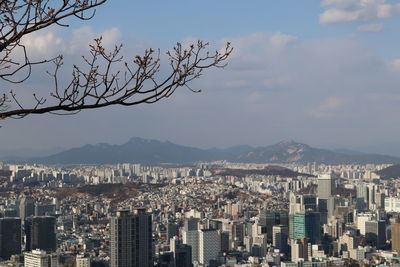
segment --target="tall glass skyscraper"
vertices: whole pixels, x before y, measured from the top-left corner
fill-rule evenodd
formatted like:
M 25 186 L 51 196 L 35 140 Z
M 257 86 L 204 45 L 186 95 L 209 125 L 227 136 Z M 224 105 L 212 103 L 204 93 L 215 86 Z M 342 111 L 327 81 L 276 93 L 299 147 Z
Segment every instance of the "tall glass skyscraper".
M 290 239 L 295 240 L 306 237 L 310 243 L 314 244 L 321 240 L 322 233 L 321 232 L 322 227 L 321 220 L 321 214 L 318 212 L 306 212 L 294 214 L 290 216 Z
M 29 251 L 37 249 L 43 250 L 49 252 L 55 252 L 57 247 L 56 244 L 56 234 L 55 230 L 56 224 L 56 218 L 49 216 L 37 216 L 35 217 L 30 217 L 25 220 L 26 245 L 26 250 Z
M 8 260 L 10 257 L 12 255 L 21 253 L 21 222 L 20 218 L 0 218 L 0 257 L 3 259 Z

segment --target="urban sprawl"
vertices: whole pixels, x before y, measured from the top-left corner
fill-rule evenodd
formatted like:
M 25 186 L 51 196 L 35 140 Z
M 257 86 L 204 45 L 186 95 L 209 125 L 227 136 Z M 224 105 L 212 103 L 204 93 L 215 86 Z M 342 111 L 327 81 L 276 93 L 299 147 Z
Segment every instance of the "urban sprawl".
M 327 165 L 311 163 L 305 165 L 287 164 L 280 165 L 296 175 L 269 175 L 258 171 L 267 168 L 269 164 L 247 164 L 223 162 L 200 162 L 192 165 L 148 165 L 132 164 L 56 166 L 0 164 L 0 250 L 1 266 L 51 267 L 62 266 L 146 267 L 150 266 L 173 267 L 206 266 L 277 266 L 288 267 L 359 266 L 400 266 L 400 180 L 392 178 L 381 178 L 376 172 L 390 165 Z

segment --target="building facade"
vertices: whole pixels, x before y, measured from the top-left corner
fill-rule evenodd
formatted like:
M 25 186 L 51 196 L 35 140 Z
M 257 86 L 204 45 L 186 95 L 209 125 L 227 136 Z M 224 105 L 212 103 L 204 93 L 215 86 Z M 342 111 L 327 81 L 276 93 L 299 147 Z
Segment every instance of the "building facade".
M 27 267 L 58 267 L 58 256 L 55 254 L 47 254 L 46 251 L 40 250 L 34 250 L 31 252 L 25 252 L 24 255 L 24 266 Z
M 38 216 L 36 217 L 30 217 L 25 220 L 26 247 L 26 250 L 29 251 L 37 249 L 43 250 L 49 252 L 55 252 L 57 247 L 56 240 L 56 234 L 55 230 L 56 224 L 56 218 L 49 216 Z
M 152 247 L 152 219 L 150 214 L 146 213 L 145 209 L 140 208 L 132 210 L 134 211 L 125 210 L 118 211 L 116 216 L 112 217 L 110 221 L 111 247 L 111 267 L 144 267 L 153 266 Z
M 199 256 L 198 254 L 200 264 L 209 265 L 211 260 L 216 260 L 221 248 L 220 241 L 220 236 L 219 231 L 210 229 L 206 229 L 208 230 L 199 230 Z
M 0 257 L 5 260 L 8 260 L 12 255 L 21 253 L 21 222 L 20 218 L 1 218 L 0 221 Z

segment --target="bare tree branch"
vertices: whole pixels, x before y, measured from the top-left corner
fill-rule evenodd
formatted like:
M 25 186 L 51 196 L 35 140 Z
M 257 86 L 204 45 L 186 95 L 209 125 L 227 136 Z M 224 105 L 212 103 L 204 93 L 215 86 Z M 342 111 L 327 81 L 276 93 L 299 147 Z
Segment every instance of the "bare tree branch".
M 204 69 L 211 67 L 224 67 L 223 63 L 232 51 L 231 45 L 228 43 L 223 51 L 216 51 L 212 54 L 206 51 L 209 44 L 198 41 L 197 45 L 191 45 L 186 51 L 179 42 L 172 51 L 166 52 L 169 58 L 170 74 L 162 79 L 158 79 L 156 74 L 160 72 L 160 53 L 150 49 L 145 51 L 144 56 L 136 56 L 132 63 L 125 62 L 120 54 L 122 46 L 116 46 L 113 51 L 107 52 L 101 43 L 101 38 L 95 40 L 95 44 L 90 47 L 90 58 L 83 58 L 87 71 L 83 71 L 83 67 L 74 66 L 71 81 L 64 87 L 60 88 L 58 73 L 63 64 L 61 57 L 54 60 L 55 69 L 53 73 L 48 73 L 52 76 L 54 83 L 54 89 L 50 94 L 51 98 L 57 102 L 53 105 L 45 106 L 46 99 L 35 95 L 36 105 L 30 108 L 24 108 L 14 92 L 10 92 L 11 102 L 17 105 L 18 109 L 0 112 L 0 118 L 22 118 L 29 114 L 41 114 L 46 113 L 69 114 L 86 109 L 92 109 L 115 105 L 131 106 L 143 103 L 151 104 L 168 97 L 179 87 L 185 87 L 194 92 L 199 92 L 189 88 L 188 83 L 201 76 Z
M 32 66 L 38 64 L 49 62 L 55 59 L 44 59 L 34 63 L 30 61 L 25 47 L 21 42 L 23 37 L 31 33 L 38 31 L 54 24 L 57 25 L 68 26 L 60 23 L 61 20 L 71 16 L 84 20 L 92 18 L 95 12 L 88 13 L 96 7 L 105 3 L 108 0 L 13 0 L 0 0 L 0 78 L 9 82 L 18 83 L 22 83 L 30 76 Z M 21 78 L 15 75 L 23 70 L 27 70 L 25 76 Z M 17 56 L 23 54 L 23 59 L 16 59 Z
M 115 105 L 131 106 L 141 104 L 151 104 L 171 96 L 177 88 L 182 87 L 186 88 L 193 92 L 201 92 L 193 89 L 188 85 L 192 81 L 200 77 L 205 69 L 213 67 L 224 67 L 226 60 L 232 52 L 231 44 L 227 43 L 222 51 L 208 52 L 209 44 L 201 41 L 186 48 L 179 43 L 171 50 L 167 52 L 169 70 L 167 75 L 161 75 L 160 50 L 147 49 L 142 56 L 136 56 L 132 61 L 125 61 L 121 53 L 122 45 L 116 46 L 112 51 L 107 51 L 102 45 L 102 38 L 95 39 L 94 44 L 89 47 L 89 56 L 83 58 L 83 66 L 74 65 L 70 81 L 63 85 L 60 76 L 60 71 L 63 65 L 63 57 L 59 56 L 55 58 L 41 60 L 37 62 L 30 62 L 26 47 L 21 43 L 21 38 L 28 34 L 42 29 L 54 24 L 64 26 L 60 21 L 66 17 L 73 16 L 84 20 L 92 18 L 94 14 L 94 9 L 108 0 L 65 0 L 61 1 L 51 0 L 6 0 L 0 2 L 0 78 L 10 83 L 24 83 L 31 74 L 31 69 L 34 65 L 52 62 L 55 71 L 47 72 L 53 82 L 53 86 L 48 97 L 33 95 L 35 104 L 25 107 L 14 91 L 4 93 L 0 100 L 0 119 L 13 118 L 22 118 L 30 114 L 39 114 L 50 113 L 60 115 L 75 114 L 84 109 L 93 109 Z M 23 55 L 22 60 L 15 60 L 16 51 Z M 18 75 L 23 69 L 25 76 Z

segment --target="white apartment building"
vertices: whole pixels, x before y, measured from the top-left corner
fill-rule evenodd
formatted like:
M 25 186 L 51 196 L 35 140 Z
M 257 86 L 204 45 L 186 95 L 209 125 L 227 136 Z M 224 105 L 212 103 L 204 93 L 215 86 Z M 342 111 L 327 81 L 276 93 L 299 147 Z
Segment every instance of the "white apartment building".
M 183 230 L 182 233 L 182 239 L 183 243 L 188 245 L 192 247 L 192 262 L 198 262 L 199 260 L 199 236 L 199 232 L 198 230 L 194 230 L 188 231 Z
M 86 257 L 83 255 L 78 255 L 76 259 L 76 267 L 90 267 L 91 265 L 91 261 L 90 257 Z
M 365 235 L 366 233 L 366 222 L 373 220 L 376 216 L 374 215 L 376 214 L 368 213 L 357 214 L 357 229 L 361 230 L 360 231 L 360 234 Z
M 221 244 L 220 243 L 220 235 L 218 231 L 216 230 L 199 230 L 199 254 L 198 252 L 199 259 L 199 263 L 201 264 L 208 265 L 210 261 L 210 260 L 214 260 L 217 258 L 220 251 Z
M 386 197 L 385 200 L 385 211 L 388 212 L 400 212 L 400 198 L 392 197 Z
M 219 231 L 210 229 L 204 229 L 202 230 L 182 231 L 182 235 L 183 243 L 192 246 L 192 259 L 193 263 L 197 264 L 201 264 L 208 265 L 211 260 L 215 260 L 220 252 L 221 246 L 221 239 Z
M 31 252 L 25 252 L 24 255 L 24 259 L 25 267 L 58 267 L 58 258 L 57 254 L 48 254 L 44 251 L 40 250 L 34 250 Z

